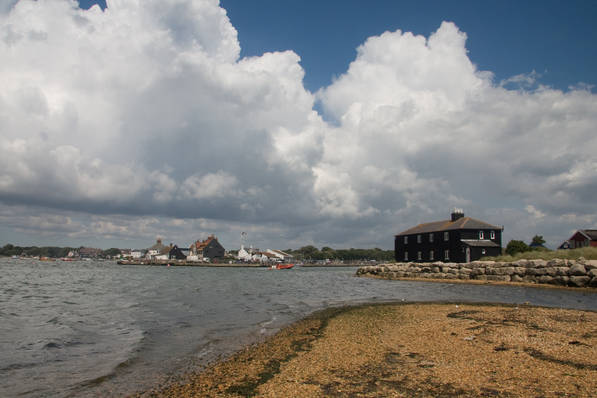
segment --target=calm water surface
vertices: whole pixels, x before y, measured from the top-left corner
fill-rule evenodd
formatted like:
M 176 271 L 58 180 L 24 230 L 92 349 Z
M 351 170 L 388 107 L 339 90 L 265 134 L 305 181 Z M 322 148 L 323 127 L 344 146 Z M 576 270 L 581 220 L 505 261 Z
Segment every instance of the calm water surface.
M 297 268 L 286 271 L 246 268 L 212 268 L 121 266 L 111 262 L 41 262 L 33 260 L 5 259 L 0 260 L 0 397 L 74 397 L 117 396 L 151 387 L 186 371 L 196 369 L 212 360 L 277 331 L 280 327 L 325 307 L 368 302 L 399 301 L 450 301 L 524 303 L 555 307 L 597 310 L 597 293 L 504 286 L 488 286 L 388 281 L 354 277 L 355 268 Z

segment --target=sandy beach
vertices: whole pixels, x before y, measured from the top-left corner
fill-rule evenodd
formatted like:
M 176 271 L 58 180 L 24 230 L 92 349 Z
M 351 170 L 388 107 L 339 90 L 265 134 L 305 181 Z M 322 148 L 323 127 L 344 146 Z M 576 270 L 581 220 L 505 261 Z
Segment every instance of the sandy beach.
M 597 389 L 597 312 L 517 306 L 444 303 L 438 304 L 404 304 L 400 303 L 329 309 L 318 312 L 285 328 L 265 341 L 246 348 L 198 373 L 184 376 L 180 382 L 141 393 L 137 397 L 459 397 L 593 397 Z

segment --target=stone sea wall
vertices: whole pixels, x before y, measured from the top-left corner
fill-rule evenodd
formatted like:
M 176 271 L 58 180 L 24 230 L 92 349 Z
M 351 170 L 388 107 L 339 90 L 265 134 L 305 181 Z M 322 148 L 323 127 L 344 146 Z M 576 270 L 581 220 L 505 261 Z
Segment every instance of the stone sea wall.
M 368 276 L 389 279 L 406 279 L 410 278 L 425 279 L 467 280 L 534 283 L 576 287 L 597 287 L 597 260 L 587 260 L 583 258 L 575 260 L 559 259 L 547 260 L 520 260 L 512 262 L 477 261 L 469 263 L 445 263 L 441 262 L 427 263 L 399 263 L 360 267 L 356 272 L 356 276 Z

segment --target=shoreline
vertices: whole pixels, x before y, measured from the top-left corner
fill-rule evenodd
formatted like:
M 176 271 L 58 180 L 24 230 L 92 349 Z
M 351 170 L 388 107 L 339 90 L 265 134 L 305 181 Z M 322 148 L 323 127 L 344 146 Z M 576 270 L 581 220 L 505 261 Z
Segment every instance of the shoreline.
M 597 288 L 589 287 L 576 287 L 557 285 L 533 283 L 529 282 L 495 281 L 467 279 L 441 279 L 433 278 L 411 277 L 395 277 L 389 278 L 382 275 L 371 275 L 361 276 L 355 275 L 355 277 L 363 277 L 382 280 L 392 281 L 433 283 L 454 284 L 477 285 L 486 285 L 503 286 L 518 287 L 553 290 L 560 290 L 591 293 L 597 294 Z
M 587 260 L 581 257 L 575 260 L 555 259 L 549 261 L 541 260 L 519 260 L 512 262 L 476 261 L 465 263 L 446 263 L 442 262 L 420 263 L 396 263 L 362 267 L 357 270 L 356 276 L 375 277 L 392 280 L 404 280 L 413 279 L 459 281 L 494 282 L 507 282 L 527 284 L 561 286 L 577 288 L 597 288 L 597 260 Z
M 204 396 L 235 397 L 256 396 L 260 397 L 439 396 L 497 396 L 524 397 L 532 390 L 534 395 L 590 397 L 597 387 L 597 312 L 504 304 L 437 303 L 384 303 L 330 308 L 316 312 L 282 329 L 274 335 L 206 366 L 202 371 L 185 375 L 177 382 L 133 395 L 130 397 L 199 397 Z

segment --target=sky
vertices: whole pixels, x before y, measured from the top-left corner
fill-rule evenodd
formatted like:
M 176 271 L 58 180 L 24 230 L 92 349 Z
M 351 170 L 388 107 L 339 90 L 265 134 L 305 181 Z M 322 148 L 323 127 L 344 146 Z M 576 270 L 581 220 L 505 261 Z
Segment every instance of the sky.
M 535 234 L 543 235 L 552 249 L 580 228 L 597 228 L 597 74 L 597 3 L 586 1 L 506 1 L 412 2 L 343 0 L 290 2 L 267 0 L 109 0 L 105 2 L 65 0 L 0 0 L 0 244 L 147 248 L 158 238 L 184 246 L 214 233 L 227 249 L 239 248 L 241 232 L 246 232 L 246 243 L 261 248 L 298 248 L 304 245 L 392 249 L 394 235 L 419 223 L 447 219 L 453 208 L 463 208 L 466 215 L 504 227 L 504 246 L 511 238 L 529 242 Z

